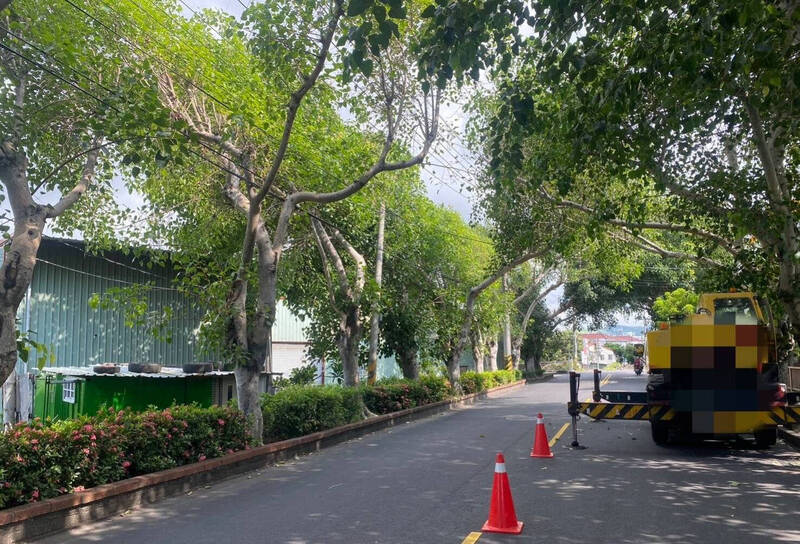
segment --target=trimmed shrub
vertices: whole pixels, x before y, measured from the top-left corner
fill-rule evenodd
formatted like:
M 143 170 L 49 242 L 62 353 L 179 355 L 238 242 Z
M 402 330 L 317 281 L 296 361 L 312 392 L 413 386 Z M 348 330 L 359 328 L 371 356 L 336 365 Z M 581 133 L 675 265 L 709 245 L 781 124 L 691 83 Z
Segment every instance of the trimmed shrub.
M 480 373 L 473 371 L 464 372 L 461 376 L 459 382 L 465 394 L 475 393 L 501 385 L 513 382 L 522 379 L 522 372 L 518 370 L 499 370 Z
M 29 424 L 20 424 L 0 435 L 0 508 L 33 502 L 146 473 L 191 463 L 246 448 L 248 444 L 245 416 L 236 409 L 224 407 L 175 406 L 162 411 L 137 412 L 104 410 L 95 416 L 62 421 L 35 421 Z
M 360 389 L 335 386 L 291 386 L 272 395 L 263 395 L 262 400 L 262 410 L 264 421 L 264 442 L 273 442 L 293 438 L 347 424 L 361 419 L 363 406 Z
M 364 403 L 371 412 L 378 414 L 385 414 L 436 402 L 450 398 L 452 394 L 452 390 L 447 380 L 443 377 L 429 376 L 422 376 L 417 380 L 411 380 L 394 378 L 379 381 L 375 386 L 362 386 L 362 394 Z
M 490 373 L 478 373 L 474 371 L 468 371 L 461 374 L 459 381 L 464 394 L 470 394 L 479 392 L 485 390 L 485 375 Z

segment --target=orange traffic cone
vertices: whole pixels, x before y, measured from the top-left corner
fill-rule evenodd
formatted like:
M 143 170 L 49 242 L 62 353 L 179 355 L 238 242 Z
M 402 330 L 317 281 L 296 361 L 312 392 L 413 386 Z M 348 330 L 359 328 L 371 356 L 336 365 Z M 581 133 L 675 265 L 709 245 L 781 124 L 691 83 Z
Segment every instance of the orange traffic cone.
M 552 458 L 553 454 L 550 449 L 542 414 L 540 412 L 537 417 L 534 442 L 530 457 L 541 458 Z
M 517 520 L 512 498 L 508 476 L 506 472 L 504 456 L 499 452 L 496 457 L 495 471 L 490 505 L 489 518 L 483 526 L 481 531 L 488 532 L 520 534 L 523 528 L 523 523 Z

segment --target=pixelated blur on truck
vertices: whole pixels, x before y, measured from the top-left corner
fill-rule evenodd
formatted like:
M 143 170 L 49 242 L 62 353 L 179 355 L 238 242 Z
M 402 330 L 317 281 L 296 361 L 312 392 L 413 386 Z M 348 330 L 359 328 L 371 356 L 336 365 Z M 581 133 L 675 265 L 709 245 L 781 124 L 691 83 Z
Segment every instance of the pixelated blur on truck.
M 777 359 L 771 320 L 766 318 L 756 298 L 749 292 L 706 293 L 700 296 L 696 313 L 676 324 L 662 324 L 659 329 L 647 333 L 647 350 L 650 373 L 647 388 L 647 401 L 650 406 L 668 406 L 674 410 L 676 416 L 669 420 L 651 421 L 653 440 L 661 444 L 666 443 L 673 433 L 711 438 L 752 433 L 759 447 L 765 447 L 776 443 L 777 425 L 771 414 L 774 406 L 786 406 L 786 387 L 778 382 Z

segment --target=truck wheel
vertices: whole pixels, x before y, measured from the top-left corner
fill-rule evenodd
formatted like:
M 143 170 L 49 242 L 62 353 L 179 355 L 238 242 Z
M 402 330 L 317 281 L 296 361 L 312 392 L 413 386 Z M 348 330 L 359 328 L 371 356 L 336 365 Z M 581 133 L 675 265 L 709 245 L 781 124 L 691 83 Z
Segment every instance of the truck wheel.
M 760 449 L 767 448 L 775 445 L 777 440 L 777 431 L 776 427 L 771 429 L 765 429 L 754 433 L 756 443 L 756 447 Z
M 669 427 L 667 423 L 663 422 L 656 422 L 652 421 L 651 424 L 651 432 L 653 441 L 658 445 L 665 445 L 668 443 L 669 435 Z

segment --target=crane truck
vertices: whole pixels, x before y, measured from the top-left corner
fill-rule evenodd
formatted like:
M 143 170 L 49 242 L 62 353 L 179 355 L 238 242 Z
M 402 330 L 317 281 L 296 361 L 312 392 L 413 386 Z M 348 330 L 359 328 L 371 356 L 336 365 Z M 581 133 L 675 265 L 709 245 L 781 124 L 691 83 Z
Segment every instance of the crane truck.
M 600 391 L 599 371 L 595 371 L 592 402 L 578 402 L 577 391 L 580 376 L 571 372 L 571 394 L 568 409 L 575 422 L 579 413 L 595 419 L 649 420 L 653 440 L 662 446 L 676 435 L 702 438 L 720 438 L 752 433 L 758 447 L 768 447 L 776 443 L 778 425 L 800 423 L 800 406 L 795 398 L 787 395 L 786 386 L 778 381 L 777 357 L 773 330 L 756 297 L 750 292 L 725 292 L 700 295 L 696 312 L 677 323 L 665 323 L 647 334 L 646 345 L 649 372 L 646 392 Z M 573 445 L 577 446 L 577 431 Z

